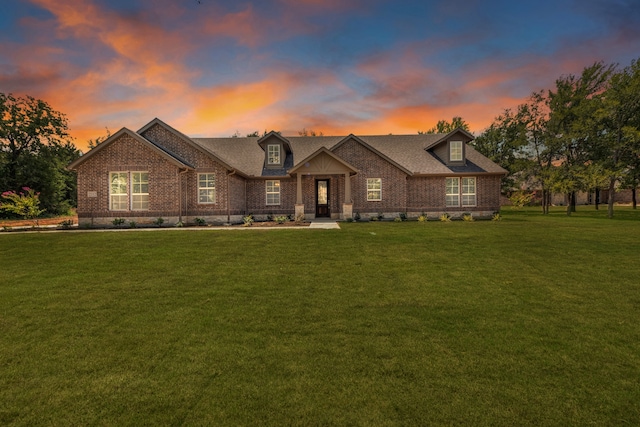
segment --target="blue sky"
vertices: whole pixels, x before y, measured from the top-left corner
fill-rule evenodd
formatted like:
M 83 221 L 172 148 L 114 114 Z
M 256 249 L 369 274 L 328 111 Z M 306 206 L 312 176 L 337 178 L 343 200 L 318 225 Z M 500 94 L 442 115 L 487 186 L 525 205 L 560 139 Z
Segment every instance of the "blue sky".
M 461 115 L 474 131 L 479 134 L 504 108 L 515 107 L 533 91 L 552 88 L 556 78 L 569 73 L 575 74 L 597 61 L 627 65 L 640 56 L 640 8 L 630 0 L 487 1 L 279 0 L 264 1 L 162 0 L 3 0 L 3 12 L 0 16 L 0 92 L 34 96 L 43 99 L 67 115 L 78 146 L 84 148 L 86 140 L 126 127 L 136 130 L 156 116 L 191 136 L 223 136 L 275 129 L 292 136 L 304 127 L 329 134 L 406 134 L 430 128 L 439 120 Z

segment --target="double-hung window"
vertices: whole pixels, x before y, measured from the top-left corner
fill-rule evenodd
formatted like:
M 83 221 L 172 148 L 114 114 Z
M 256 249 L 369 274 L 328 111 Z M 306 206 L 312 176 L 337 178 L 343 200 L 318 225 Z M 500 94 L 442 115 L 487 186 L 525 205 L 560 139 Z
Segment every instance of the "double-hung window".
M 280 180 L 266 180 L 266 205 L 280 205 Z
M 128 172 L 111 172 L 109 176 L 110 190 L 109 209 L 115 211 L 121 211 L 128 210 Z
M 268 146 L 267 144 L 268 157 L 267 157 L 269 166 L 270 165 L 278 165 L 281 163 L 280 158 L 281 160 L 280 153 L 280 145 L 278 144 L 269 144 Z
M 460 191 L 460 178 L 456 177 L 451 178 L 446 178 L 446 207 L 456 207 L 460 206 L 459 189 Z
M 450 141 L 449 145 L 450 145 L 449 161 L 454 162 L 459 162 L 463 161 L 463 142 L 461 141 Z
M 367 201 L 382 201 L 382 195 L 381 178 L 367 178 Z
M 476 206 L 476 178 L 472 177 L 462 178 L 462 207 L 471 206 Z
M 212 204 L 216 202 L 215 175 L 214 173 L 199 173 L 198 176 L 198 203 L 203 204 Z
M 476 206 L 477 202 L 476 195 L 476 177 L 464 177 L 462 178 L 456 177 L 446 178 L 446 207 L 471 207 Z
M 147 210 L 149 209 L 148 172 L 131 172 L 132 191 L 131 202 L 131 210 Z

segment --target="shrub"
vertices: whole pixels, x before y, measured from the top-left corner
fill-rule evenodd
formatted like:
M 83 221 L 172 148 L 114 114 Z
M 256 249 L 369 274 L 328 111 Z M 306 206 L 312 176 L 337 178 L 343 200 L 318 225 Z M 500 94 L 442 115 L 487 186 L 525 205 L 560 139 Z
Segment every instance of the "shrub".
M 295 223 L 296 222 L 300 223 L 305 221 L 305 215 L 303 214 L 298 215 L 295 219 Z
M 427 220 L 427 216 L 423 214 L 419 216 L 417 220 L 420 222 L 426 222 Z
M 400 217 L 396 217 L 395 219 L 394 217 L 394 222 L 403 222 L 403 219 Z
M 284 215 L 282 216 L 277 216 L 275 219 L 275 221 L 279 224 L 283 224 L 289 221 L 289 217 Z
M 508 197 L 512 205 L 512 209 L 520 209 L 524 206 L 529 204 L 534 199 L 535 193 L 533 192 L 519 191 L 515 191 Z
M 346 217 L 346 222 L 350 222 L 348 223 L 354 222 L 354 219 L 350 217 L 348 217 L 347 219 Z
M 379 221 L 379 217 L 377 216 L 373 216 L 369 219 L 372 221 Z
M 274 221 L 274 214 L 272 213 L 268 213 L 266 217 L 266 221 L 270 222 Z
M 451 216 L 447 213 L 442 213 L 444 214 L 440 215 L 439 220 L 442 222 L 451 222 Z
M 399 219 L 400 217 L 401 221 L 406 221 L 407 219 L 407 213 L 405 212 L 403 212 L 399 214 Z
M 59 226 L 60 227 L 64 229 L 70 229 L 73 225 L 73 220 L 66 220 L 64 221 L 63 221 L 58 224 Z
M 464 222 L 471 222 L 475 221 L 472 214 L 470 213 L 466 214 L 464 214 L 462 218 Z
M 120 227 L 121 226 L 125 223 L 125 219 L 123 218 L 115 218 L 112 220 L 112 224 L 116 227 Z
M 359 221 L 361 218 L 361 214 L 360 216 L 359 212 L 356 212 L 354 218 L 355 221 Z
M 162 226 L 162 225 L 165 221 L 162 217 L 158 217 L 153 223 L 159 227 Z
M 254 221 L 253 216 L 254 215 L 250 214 L 244 217 L 243 218 L 243 226 L 248 227 L 252 225 Z
M 384 218 L 384 214 L 381 212 L 380 211 L 377 215 L 378 220 L 383 220 Z
M 6 201 L 0 203 L 0 209 L 23 217 L 25 220 L 30 219 L 35 219 L 34 225 L 37 226 L 38 222 L 37 217 L 45 211 L 44 209 L 39 209 L 40 202 L 38 193 L 34 190 L 28 187 L 22 187 L 23 192 L 17 193 L 14 191 L 7 191 L 1 194 L 0 197 Z
M 206 224 L 206 220 L 198 217 L 199 218 L 195 218 L 194 222 L 199 226 L 205 226 Z
M 501 214 L 498 212 L 497 212 L 492 215 L 492 221 L 501 221 L 502 219 Z
M 131 228 L 135 228 L 137 227 L 137 223 L 134 221 L 130 221 L 129 223 L 129 227 Z

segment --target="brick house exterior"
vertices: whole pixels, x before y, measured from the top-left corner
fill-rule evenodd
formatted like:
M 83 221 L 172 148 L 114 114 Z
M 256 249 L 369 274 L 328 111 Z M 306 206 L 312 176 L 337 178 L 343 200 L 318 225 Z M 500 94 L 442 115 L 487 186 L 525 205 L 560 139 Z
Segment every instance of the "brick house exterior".
M 155 118 L 136 133 L 124 128 L 68 166 L 78 174 L 78 216 L 80 224 L 110 224 L 115 217 L 143 224 L 161 217 L 170 223 L 192 222 L 198 217 L 210 222 L 239 222 L 249 213 L 260 219 L 270 215 L 290 215 L 309 219 L 319 217 L 343 219 L 359 214 L 363 218 L 383 214 L 388 218 L 404 213 L 411 217 L 423 213 L 433 217 L 446 212 L 455 217 L 469 212 L 476 216 L 489 216 L 500 209 L 500 180 L 507 172 L 469 146 L 474 137 L 460 128 L 448 134 L 314 137 L 283 137 L 274 131 L 262 137 L 232 138 L 190 138 Z

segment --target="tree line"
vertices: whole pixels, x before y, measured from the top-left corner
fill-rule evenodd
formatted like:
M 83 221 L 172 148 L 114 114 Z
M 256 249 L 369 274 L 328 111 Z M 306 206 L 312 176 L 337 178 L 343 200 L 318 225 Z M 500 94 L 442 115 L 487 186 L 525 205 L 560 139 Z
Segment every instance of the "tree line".
M 15 97 L 10 94 L 0 93 L 0 191 L 19 193 L 27 189 L 33 189 L 38 192 L 40 206 L 47 214 L 54 215 L 67 214 L 76 204 L 77 198 L 75 173 L 66 169 L 67 165 L 81 155 L 80 151 L 75 147 L 68 132 L 68 122 L 65 115 L 52 109 L 46 102 L 29 96 L 23 97 Z
M 525 189 L 541 189 L 542 212 L 548 214 L 552 193 L 562 193 L 568 195 L 567 214 L 575 210 L 576 192 L 596 192 L 596 200 L 600 190 L 607 190 L 608 217 L 612 217 L 616 190 L 621 189 L 632 189 L 634 209 L 636 205 L 636 189 L 640 181 L 640 62 L 636 60 L 624 68 L 599 62 L 584 68 L 580 75 L 566 74 L 555 80 L 555 88 L 533 92 L 523 104 L 505 109 L 473 143 L 476 149 L 509 171 L 509 175 L 503 182 L 503 193 Z

